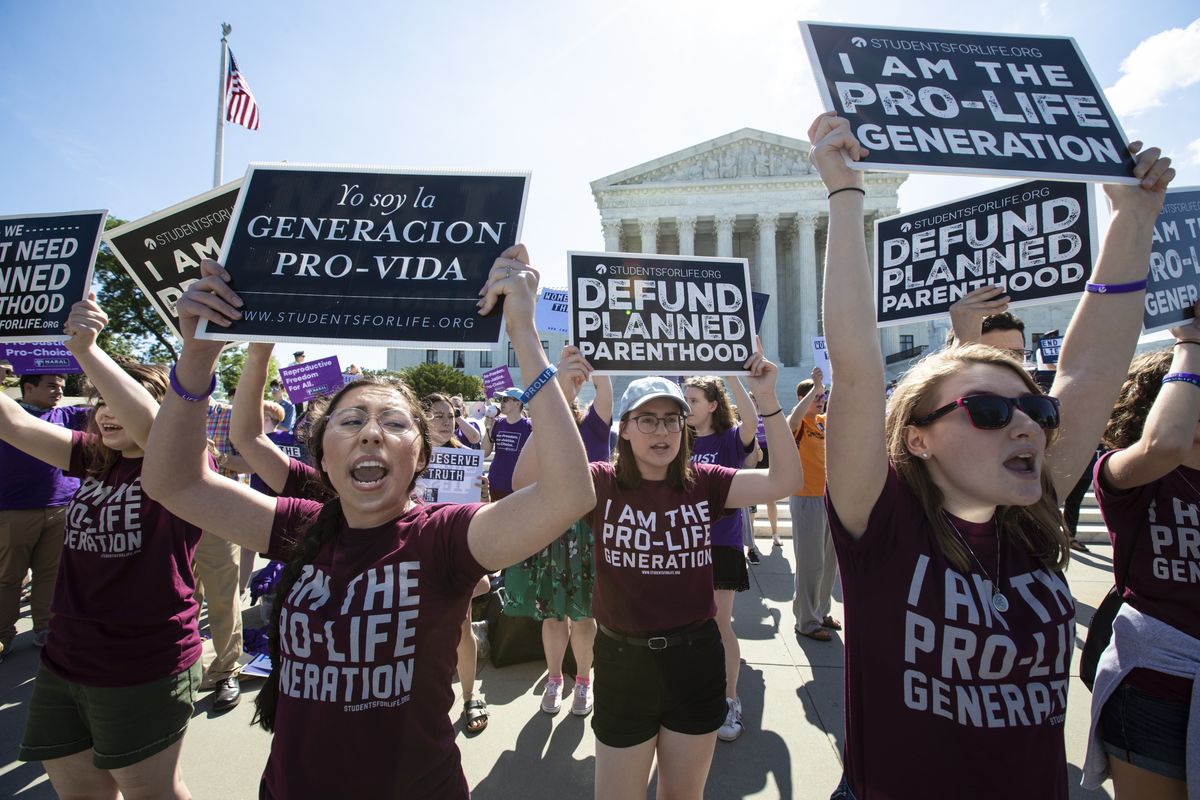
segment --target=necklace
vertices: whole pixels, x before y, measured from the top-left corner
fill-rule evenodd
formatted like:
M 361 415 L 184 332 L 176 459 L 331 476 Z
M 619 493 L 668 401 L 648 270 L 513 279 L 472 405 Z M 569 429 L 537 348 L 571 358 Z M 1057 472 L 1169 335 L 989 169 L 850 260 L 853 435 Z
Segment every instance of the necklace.
M 997 529 L 997 559 L 995 579 L 988 573 L 974 552 L 949 515 L 943 511 L 945 518 L 960 541 L 968 551 L 980 570 L 992 585 L 991 605 L 999 613 L 1005 613 L 1009 608 L 1009 602 L 1000 589 L 999 584 L 1001 579 L 1000 564 L 1000 549 L 1001 545 L 999 533 Z

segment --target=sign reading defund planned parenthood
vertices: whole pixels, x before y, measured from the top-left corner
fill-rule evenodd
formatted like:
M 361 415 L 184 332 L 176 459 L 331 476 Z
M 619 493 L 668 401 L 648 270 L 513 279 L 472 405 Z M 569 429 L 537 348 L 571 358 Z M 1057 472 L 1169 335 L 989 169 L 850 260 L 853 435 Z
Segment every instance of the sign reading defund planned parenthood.
M 1001 286 L 1015 307 L 1042 304 L 1077 297 L 1083 292 L 1093 262 L 1094 218 L 1090 185 L 1048 181 L 1033 181 L 965 198 L 952 203 L 875 221 L 875 293 L 878 324 L 883 327 L 946 316 L 951 305 L 969 292 L 988 284 Z
M 1183 187 L 1168 190 L 1163 208 L 1155 224 L 1144 312 L 1144 328 L 1147 333 L 1163 330 L 1189 323 L 1193 317 L 1193 307 L 1200 294 L 1200 187 Z
M 871 154 L 857 168 L 909 171 L 1000 174 L 1133 183 L 1133 160 L 1127 152 L 1127 139 L 1073 39 L 1066 37 L 1028 36 L 800 23 L 825 108 L 849 119 L 852 131 Z
M 0 342 L 66 341 L 63 327 L 74 303 L 87 297 L 90 289 L 92 272 L 107 211 L 86 211 L 60 214 L 26 215 L 0 217 Z
M 568 253 L 568 267 L 570 291 L 570 339 L 599 374 L 721 375 L 746 374 L 743 364 L 754 351 L 755 331 L 747 260 L 612 253 Z
M 496 258 L 519 239 L 529 175 L 444 173 L 324 166 L 253 165 L 248 169 L 222 248 L 234 287 L 244 301 L 243 318 L 228 328 L 210 331 L 203 321 L 197 334 L 202 338 L 287 342 L 336 341 L 352 344 L 479 349 L 498 342 L 502 324 L 499 309 L 484 318 L 477 313 L 478 294 Z
M 200 277 L 200 261 L 204 258 L 219 260 L 221 256 L 220 244 L 224 238 L 242 181 L 240 179 L 106 232 L 103 239 L 170 330 L 180 337 L 178 319 L 175 304 L 187 288 Z

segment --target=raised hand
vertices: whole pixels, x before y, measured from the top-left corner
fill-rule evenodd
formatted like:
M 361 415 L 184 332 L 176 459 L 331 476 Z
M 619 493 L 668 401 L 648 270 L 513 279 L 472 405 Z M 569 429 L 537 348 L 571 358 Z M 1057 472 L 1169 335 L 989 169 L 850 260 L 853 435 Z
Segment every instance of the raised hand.
M 65 343 L 68 350 L 77 355 L 93 346 L 99 333 L 107 325 L 108 317 L 96 301 L 95 292 L 90 292 L 86 300 L 79 301 L 74 304 L 64 325 L 64 333 L 69 337 Z
M 228 286 L 232 276 L 217 262 L 211 259 L 202 259 L 201 264 L 201 278 L 192 284 L 177 302 L 176 307 L 185 348 L 212 350 L 218 351 L 224 346 L 225 342 L 196 340 L 194 335 L 200 319 L 208 320 L 211 324 L 224 328 L 243 316 L 239 308 L 244 305 L 243 300 Z
M 955 338 L 959 343 L 979 341 L 982 333 L 982 324 L 985 317 L 1005 312 L 1008 307 L 1010 299 L 999 286 L 987 285 L 970 292 L 951 305 L 949 311 Z
M 778 373 L 778 366 L 765 357 L 760 339 L 756 337 L 756 350 L 742 366 L 749 371 L 749 375 L 744 378 L 747 387 L 761 402 L 767 398 L 775 398 L 775 390 Z
M 848 187 L 863 187 L 863 171 L 851 169 L 847 164 L 847 159 L 858 162 L 870 154 L 852 134 L 848 120 L 837 116 L 835 112 L 827 112 L 817 117 L 808 130 L 808 138 L 812 145 L 809 155 L 810 161 L 817 170 L 830 193 Z
M 582 386 L 589 378 L 593 369 L 582 355 L 577 347 L 570 345 L 564 345 L 557 368 L 558 371 L 556 377 L 568 400 L 574 399 L 578 394 Z
M 1134 176 L 1141 181 L 1138 185 L 1116 184 L 1105 184 L 1104 189 L 1112 205 L 1114 212 L 1129 211 L 1157 216 L 1162 207 L 1167 187 L 1176 175 L 1175 170 L 1171 166 L 1171 158 L 1163 157 L 1160 148 L 1142 149 L 1142 142 L 1136 141 L 1129 144 L 1129 152 L 1135 156 Z
M 517 244 L 505 250 L 495 261 L 484 286 L 480 291 L 481 299 L 478 304 L 480 315 L 489 315 L 501 297 L 505 298 L 506 326 L 527 325 L 532 328 L 540 273 L 530 265 L 528 252 L 524 244 Z

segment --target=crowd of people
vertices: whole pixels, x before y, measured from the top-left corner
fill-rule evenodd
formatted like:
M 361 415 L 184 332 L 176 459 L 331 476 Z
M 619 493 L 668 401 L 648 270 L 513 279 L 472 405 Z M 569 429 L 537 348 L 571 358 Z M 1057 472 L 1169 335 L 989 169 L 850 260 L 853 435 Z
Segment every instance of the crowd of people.
M 1118 799 L 1200 797 L 1200 429 L 1200 325 L 1175 328 L 1173 346 L 1134 359 L 1154 221 L 1174 172 L 1157 150 L 1131 146 L 1138 185 L 1106 185 L 1113 221 L 1065 337 L 1053 383 L 1043 388 L 1024 367 L 1024 336 L 999 289 L 979 290 L 955 306 L 953 339 L 889 386 L 876 330 L 863 221 L 862 172 L 847 166 L 866 154 L 843 118 L 823 113 L 809 131 L 812 164 L 829 190 L 829 226 L 822 313 L 836 389 L 815 369 L 786 409 L 778 402 L 778 369 L 758 347 L 740 377 L 636 378 L 619 396 L 572 346 L 551 366 L 533 324 L 539 274 L 522 244 L 500 253 L 479 295 L 482 315 L 504 298 L 504 324 L 526 388 L 504 389 L 495 412 L 473 420 L 460 396 L 417 396 L 401 381 L 354 373 L 337 393 L 299 408 L 267 376 L 273 346 L 251 343 L 232 406 L 211 402 L 222 343 L 193 336 L 200 319 L 219 330 L 242 316 L 231 274 L 211 260 L 177 304 L 184 347 L 171 369 L 112 359 L 95 344 L 107 318 L 93 298 L 75 305 L 64 333 L 94 392 L 91 405 L 61 410 L 62 376 L 22 376 L 20 403 L 0 394 L 0 657 L 12 647 L 23 579 L 30 570 L 34 644 L 42 648 L 19 758 L 41 762 L 61 797 L 189 797 L 178 763 L 197 690 L 213 686 L 220 709 L 239 702 L 240 598 L 256 553 L 282 565 L 270 612 L 271 675 L 255 698 L 255 721 L 272 734 L 261 797 L 468 797 L 451 711 L 458 674 L 463 730 L 476 736 L 488 726 L 489 708 L 476 690 L 470 604 L 503 573 L 507 611 L 540 621 L 547 676 L 540 709 L 592 717 L 596 798 L 643 798 L 655 763 L 660 798 L 701 798 L 717 742 L 743 735 L 733 598 L 749 588 L 747 556 L 755 557 L 749 508 L 789 499 L 795 564 L 794 634 L 825 643 L 844 627 L 846 736 L 838 798 L 1068 797 L 1064 720 L 1077 608 L 1065 579 L 1075 537 L 1059 506 L 1091 477 L 1112 541 L 1118 612 L 1097 671 L 1083 781 L 1093 787 L 1111 775 Z M 413 492 L 434 447 L 477 448 L 492 460 L 477 503 L 428 503 Z M 206 604 L 215 658 L 201 666 L 200 603 Z M 832 588 L 840 573 L 845 619 L 832 617 Z M 584 412 L 575 399 L 591 380 L 595 399 Z M 569 647 L 576 663 L 568 692 L 563 660 Z

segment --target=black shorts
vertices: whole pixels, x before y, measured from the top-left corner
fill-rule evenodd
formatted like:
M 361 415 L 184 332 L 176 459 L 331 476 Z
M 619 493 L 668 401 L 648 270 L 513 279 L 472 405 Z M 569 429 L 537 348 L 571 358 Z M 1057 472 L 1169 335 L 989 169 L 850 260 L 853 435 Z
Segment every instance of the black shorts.
M 744 550 L 740 547 L 713 545 L 712 549 L 714 589 L 740 592 L 749 590 L 748 570 Z M 739 508 L 735 513 L 742 513 Z
M 601 631 L 596 635 L 594 653 L 594 707 L 592 727 L 597 740 L 610 747 L 631 747 L 650 740 L 663 728 L 687 735 L 702 735 L 715 732 L 724 722 L 726 715 L 724 650 L 716 623 L 711 619 L 706 621 L 692 641 L 657 650 L 620 642 Z
M 1108 755 L 1177 781 L 1186 781 L 1185 748 L 1189 709 L 1185 704 L 1155 696 L 1123 683 L 1116 688 L 1102 709 L 1099 726 L 1103 746 Z

